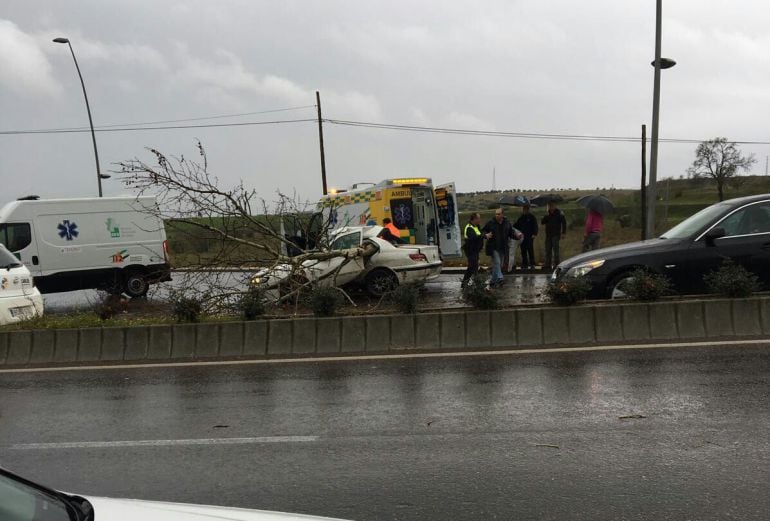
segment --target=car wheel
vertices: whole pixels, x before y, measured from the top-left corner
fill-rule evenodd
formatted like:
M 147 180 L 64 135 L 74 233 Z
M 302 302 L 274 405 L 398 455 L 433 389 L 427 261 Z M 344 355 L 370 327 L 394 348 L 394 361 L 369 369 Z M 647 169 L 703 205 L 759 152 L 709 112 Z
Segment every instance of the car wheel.
M 129 297 L 134 298 L 144 297 L 148 293 L 149 285 L 144 273 L 140 271 L 133 271 L 126 276 L 124 284 L 124 291 Z
M 371 272 L 366 276 L 365 283 L 366 289 L 369 294 L 374 297 L 381 297 L 387 293 L 393 291 L 399 284 L 397 276 L 392 272 L 384 270 L 376 270 Z
M 627 271 L 618 274 L 613 277 L 607 287 L 607 298 L 612 299 L 624 299 L 628 298 L 628 295 L 622 291 L 621 287 L 626 281 L 631 279 L 631 271 Z

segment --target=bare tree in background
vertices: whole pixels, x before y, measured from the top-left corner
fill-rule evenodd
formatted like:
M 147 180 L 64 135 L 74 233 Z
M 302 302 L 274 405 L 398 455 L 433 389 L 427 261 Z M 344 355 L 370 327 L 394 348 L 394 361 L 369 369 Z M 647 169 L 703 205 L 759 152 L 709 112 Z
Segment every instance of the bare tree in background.
M 150 164 L 137 158 L 119 163 L 116 171 L 127 186 L 140 195 L 154 195 L 158 202 L 155 212 L 164 222 L 173 247 L 172 258 L 178 266 L 179 260 L 188 270 L 181 277 L 176 273 L 175 291 L 199 299 L 208 312 L 218 312 L 230 307 L 247 288 L 253 271 L 264 268 L 276 269 L 289 272 L 281 292 L 281 301 L 296 300 L 301 290 L 311 284 L 305 276 L 306 270 L 314 264 L 334 258 L 343 257 L 338 269 L 323 278 L 335 277 L 343 265 L 366 252 L 360 248 L 333 251 L 320 247 L 328 242 L 329 223 L 321 215 L 312 213 L 314 206 L 293 196 L 278 193 L 274 201 L 269 202 L 241 182 L 231 187 L 222 187 L 218 178 L 210 173 L 205 151 L 201 143 L 197 142 L 198 161 L 194 161 L 181 157 L 168 156 L 155 149 L 148 149 L 155 160 Z M 234 267 L 244 270 L 237 273 L 223 270 Z
M 694 177 L 709 177 L 715 180 L 717 186 L 719 201 L 724 201 L 724 186 L 729 179 L 737 175 L 740 170 L 749 171 L 751 167 L 756 161 L 753 155 L 743 156 L 734 142 L 729 142 L 724 136 L 701 142 L 696 149 L 696 159 L 688 170 L 688 174 Z

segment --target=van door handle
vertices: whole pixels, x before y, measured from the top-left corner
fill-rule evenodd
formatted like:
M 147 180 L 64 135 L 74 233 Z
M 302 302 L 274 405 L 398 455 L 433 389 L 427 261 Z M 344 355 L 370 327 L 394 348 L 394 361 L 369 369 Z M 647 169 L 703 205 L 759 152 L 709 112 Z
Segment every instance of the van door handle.
M 34 255 L 32 257 L 32 264 L 34 265 L 38 265 L 39 263 L 39 261 L 38 256 Z
M 766 250 L 770 249 L 770 242 L 768 242 L 763 244 L 762 244 L 761 248 L 764 250 Z

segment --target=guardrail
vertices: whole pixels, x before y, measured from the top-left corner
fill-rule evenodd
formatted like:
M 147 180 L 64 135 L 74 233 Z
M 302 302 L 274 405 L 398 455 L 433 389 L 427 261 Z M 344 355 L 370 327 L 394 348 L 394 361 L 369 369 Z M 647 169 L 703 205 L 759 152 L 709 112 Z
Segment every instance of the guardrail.
M 413 315 L 381 315 L 261 320 L 257 321 L 0 332 L 0 366 L 8 368 L 44 365 L 76 365 L 98 363 L 201 360 L 374 353 L 411 350 L 434 350 L 509 348 L 513 347 L 532 348 L 565 345 L 589 345 L 674 340 L 697 340 L 721 338 L 760 338 L 770 334 L 770 295 L 744 299 L 705 299 L 643 303 L 603 303 L 564 307 L 543 306 L 487 311 L 456 311 L 421 313 Z

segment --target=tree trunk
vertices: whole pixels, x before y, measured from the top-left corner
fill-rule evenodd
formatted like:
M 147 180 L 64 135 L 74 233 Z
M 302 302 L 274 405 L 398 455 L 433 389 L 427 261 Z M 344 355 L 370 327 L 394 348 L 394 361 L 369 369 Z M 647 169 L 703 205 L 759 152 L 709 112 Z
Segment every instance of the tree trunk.
M 717 179 L 717 181 L 718 197 L 720 202 L 724 200 L 723 187 L 724 181 L 721 179 Z

